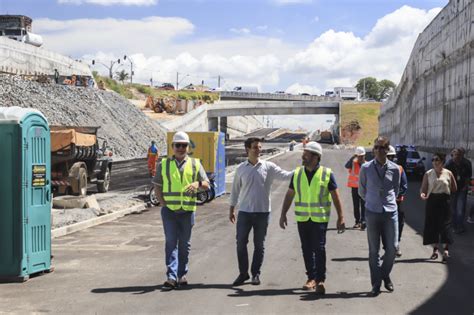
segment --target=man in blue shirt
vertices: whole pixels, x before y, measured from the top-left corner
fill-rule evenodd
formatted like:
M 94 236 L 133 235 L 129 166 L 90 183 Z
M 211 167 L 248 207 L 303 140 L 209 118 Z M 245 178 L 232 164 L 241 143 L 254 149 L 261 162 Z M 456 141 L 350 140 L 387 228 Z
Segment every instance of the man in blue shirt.
M 371 296 L 379 296 L 380 290 L 382 279 L 386 289 L 391 292 L 395 289 L 390 278 L 390 273 L 393 266 L 398 245 L 398 217 L 396 200 L 399 193 L 401 176 L 399 168 L 397 164 L 387 159 L 387 155 L 390 143 L 388 138 L 379 135 L 374 142 L 374 151 L 375 159 L 362 165 L 359 177 L 359 195 L 365 202 L 369 252 L 369 263 L 372 287 Z M 379 252 L 381 239 L 383 240 L 385 251 L 382 264 L 380 264 L 380 259 Z

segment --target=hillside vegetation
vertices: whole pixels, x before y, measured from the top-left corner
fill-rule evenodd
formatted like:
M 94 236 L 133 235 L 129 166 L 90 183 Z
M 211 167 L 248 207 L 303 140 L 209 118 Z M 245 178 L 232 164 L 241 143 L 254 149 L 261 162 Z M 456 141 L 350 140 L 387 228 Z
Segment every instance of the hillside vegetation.
M 379 128 L 378 115 L 379 117 L 380 110 L 382 103 L 376 102 L 365 103 L 343 102 L 341 109 L 341 126 L 342 142 L 352 144 L 359 146 L 373 146 L 373 140 L 377 137 Z M 343 131 L 346 127 L 346 132 Z
M 192 91 L 184 90 L 160 90 L 146 85 L 135 83 L 132 84 L 128 83 L 123 84 L 107 77 L 101 76 L 95 73 L 94 72 L 94 77 L 97 83 L 101 81 L 104 83 L 106 89 L 112 90 L 128 99 L 140 99 L 150 95 L 154 98 L 159 98 L 168 97 L 186 100 L 201 100 L 207 103 L 212 103 L 219 99 L 219 94 L 211 92 Z

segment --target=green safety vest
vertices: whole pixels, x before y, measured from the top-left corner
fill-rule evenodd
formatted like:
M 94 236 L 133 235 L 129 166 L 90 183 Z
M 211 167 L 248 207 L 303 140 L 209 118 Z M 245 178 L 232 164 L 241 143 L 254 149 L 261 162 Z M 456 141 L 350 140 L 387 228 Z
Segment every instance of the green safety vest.
M 200 169 L 201 163 L 195 158 L 188 157 L 188 160 L 185 165 L 182 176 L 181 176 L 180 171 L 174 160 L 167 158 L 162 159 L 163 196 L 167 206 L 169 209 L 174 211 L 182 209 L 186 211 L 196 211 L 196 200 L 197 202 L 196 194 L 189 195 L 184 192 L 186 187 L 193 182 L 197 181 L 197 177 Z
M 332 198 L 329 192 L 328 186 L 330 179 L 331 170 L 332 169 L 320 166 L 314 175 L 310 185 L 303 167 L 298 167 L 295 171 L 293 180 L 293 184 L 296 193 L 295 200 L 295 216 L 297 222 L 305 222 L 311 219 L 312 222 L 323 223 L 329 222 Z

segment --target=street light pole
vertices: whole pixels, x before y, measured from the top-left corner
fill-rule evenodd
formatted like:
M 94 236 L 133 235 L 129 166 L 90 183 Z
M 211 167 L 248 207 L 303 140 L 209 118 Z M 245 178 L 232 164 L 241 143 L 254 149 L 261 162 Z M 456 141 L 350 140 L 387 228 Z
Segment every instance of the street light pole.
M 129 57 L 128 56 L 128 60 L 130 63 L 130 84 L 134 83 L 133 82 L 133 74 L 134 76 L 133 67 L 133 62 L 131 58 Z M 125 54 L 123 58 L 125 60 L 127 60 L 127 56 Z

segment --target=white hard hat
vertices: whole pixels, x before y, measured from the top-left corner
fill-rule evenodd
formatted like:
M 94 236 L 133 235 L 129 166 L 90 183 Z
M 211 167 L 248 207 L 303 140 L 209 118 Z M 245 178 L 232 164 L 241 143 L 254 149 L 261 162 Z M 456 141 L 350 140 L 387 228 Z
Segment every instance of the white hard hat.
M 396 155 L 396 151 L 394 147 L 391 145 L 389 145 L 389 152 L 388 150 L 387 155 Z
M 188 143 L 190 142 L 188 134 L 182 131 L 179 131 L 174 134 L 172 142 L 175 143 Z
M 365 151 L 364 147 L 358 146 L 357 148 L 356 146 L 355 153 L 357 156 L 361 156 L 366 155 L 366 151 Z
M 312 141 L 310 142 L 309 142 L 305 145 L 304 150 L 312 152 L 318 154 L 321 158 L 322 154 L 322 148 L 320 144 L 316 142 Z

